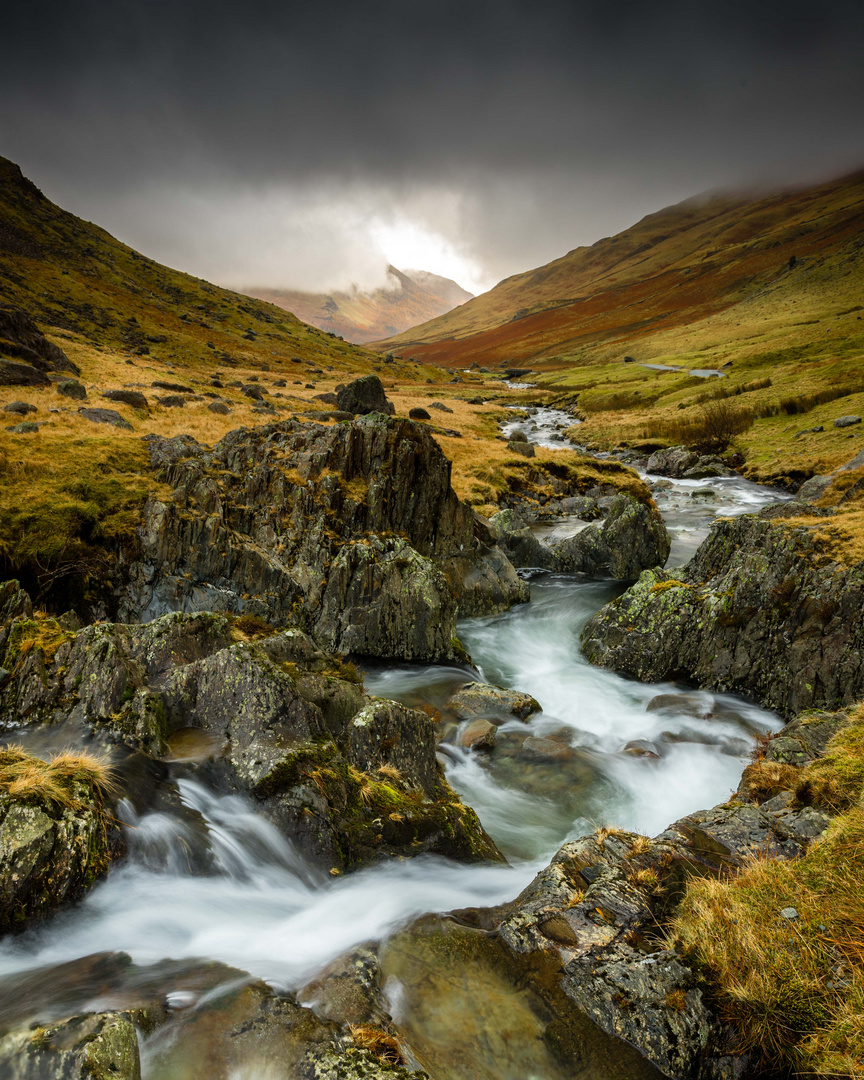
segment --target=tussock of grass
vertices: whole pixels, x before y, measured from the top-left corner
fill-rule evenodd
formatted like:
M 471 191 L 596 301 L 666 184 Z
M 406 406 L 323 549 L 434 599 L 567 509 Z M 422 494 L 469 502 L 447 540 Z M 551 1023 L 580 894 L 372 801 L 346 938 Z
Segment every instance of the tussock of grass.
M 753 858 L 733 880 L 691 882 L 672 926 L 672 935 L 706 978 L 723 1016 L 737 1029 L 742 1048 L 754 1052 L 768 1068 L 791 1071 L 795 1075 L 864 1077 L 864 797 L 864 709 L 859 706 L 832 740 L 825 755 L 800 771 L 759 761 L 747 770 L 754 785 L 794 787 L 798 799 L 840 812 L 824 836 L 796 861 Z M 780 912 L 791 908 L 798 915 L 787 919 Z
M 800 770 L 787 764 L 759 760 L 748 766 L 742 776 L 741 791 L 744 796 L 759 805 L 784 791 L 791 790 L 797 782 L 800 775 Z
M 405 1063 L 399 1042 L 394 1036 L 381 1028 L 370 1025 L 349 1025 L 352 1037 L 356 1046 L 369 1051 L 382 1062 L 395 1065 L 401 1065 Z
M 47 762 L 28 753 L 18 746 L 0 747 L 0 792 L 15 800 L 36 801 L 67 808 L 81 807 L 81 785 L 85 786 L 91 796 L 101 797 L 112 792 L 114 788 L 109 765 L 104 759 L 85 752 L 64 751 L 54 755 Z

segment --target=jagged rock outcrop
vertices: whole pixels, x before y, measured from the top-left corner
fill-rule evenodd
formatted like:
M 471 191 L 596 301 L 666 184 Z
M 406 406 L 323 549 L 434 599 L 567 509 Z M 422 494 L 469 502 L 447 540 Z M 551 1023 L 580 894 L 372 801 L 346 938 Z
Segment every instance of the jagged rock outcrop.
M 501 858 L 472 811 L 459 802 L 436 762 L 434 724 L 427 714 L 365 695 L 357 672 L 320 650 L 305 632 L 295 628 L 274 632 L 259 620 L 206 613 L 167 615 L 147 625 L 99 624 L 66 631 L 56 619 L 24 615 L 10 622 L 0 663 L 8 674 L 0 691 L 0 727 L 68 720 L 155 755 L 163 754 L 173 734 L 190 728 L 211 735 L 216 748 L 212 760 L 201 766 L 206 777 L 250 796 L 312 862 L 338 870 L 390 854 L 411 855 L 429 851 L 465 861 Z M 47 834 L 50 824 L 39 819 L 38 835 Z M 50 850 L 40 839 L 40 858 Z
M 516 957 L 558 955 L 563 993 L 605 1031 L 632 1044 L 667 1077 L 683 1080 L 731 1079 L 745 1074 L 748 1061 L 741 1057 L 732 1032 L 717 1015 L 698 973 L 662 934 L 691 877 L 723 876 L 754 857 L 786 859 L 800 857 L 831 821 L 825 813 L 796 799 L 797 768 L 785 772 L 785 794 L 766 800 L 766 792 L 746 773 L 738 794 L 729 803 L 686 816 L 652 840 L 627 832 L 606 829 L 565 845 L 515 901 L 497 925 L 497 933 Z M 775 742 L 782 755 L 794 744 L 801 766 L 815 759 L 847 718 L 839 716 L 800 718 L 789 725 L 768 743 L 765 761 L 779 760 L 771 753 Z
M 671 572 L 647 571 L 631 589 L 598 612 L 586 625 L 582 638 L 583 651 L 591 662 L 653 682 L 680 678 L 708 688 L 747 694 L 786 715 L 810 707 L 836 708 L 864 696 L 864 629 L 860 618 L 864 597 L 864 570 L 835 563 L 819 552 L 811 532 L 795 523 L 788 505 L 754 515 L 718 521 L 689 564 Z
M 328 649 L 415 660 L 452 658 L 461 654 L 455 638 L 456 614 L 467 615 L 495 612 L 527 599 L 529 594 L 481 518 L 459 501 L 450 484 L 450 463 L 422 425 L 373 414 L 330 427 L 291 421 L 231 432 L 210 451 L 188 437 L 148 437 L 153 465 L 174 493 L 170 502 L 152 499 L 145 505 L 135 556 L 124 566 L 117 600 L 123 621 L 146 621 L 172 610 L 246 612 L 302 626 Z
M 577 534 L 551 546 L 561 570 L 610 577 L 623 580 L 634 580 L 645 569 L 664 565 L 669 555 L 670 539 L 662 518 L 654 506 L 640 502 L 630 494 L 620 493 L 613 500 L 602 524 L 591 524 Z

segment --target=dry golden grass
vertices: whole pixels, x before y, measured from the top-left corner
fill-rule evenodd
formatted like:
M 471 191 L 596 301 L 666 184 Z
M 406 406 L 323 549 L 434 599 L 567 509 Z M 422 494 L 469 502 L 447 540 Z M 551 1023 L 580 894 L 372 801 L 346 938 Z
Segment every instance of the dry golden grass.
M 66 751 L 54 754 L 48 762 L 29 754 L 17 745 L 0 748 L 0 792 L 15 800 L 32 800 L 75 809 L 81 805 L 80 785 L 85 785 L 91 795 L 100 797 L 114 791 L 110 767 L 105 759 L 85 752 Z
M 767 1067 L 803 1076 L 864 1076 L 864 707 L 850 711 L 848 723 L 835 735 L 823 756 L 801 770 L 771 769 L 770 763 L 758 762 L 747 771 L 758 770 L 753 783 L 764 781 L 793 788 L 798 799 L 838 813 L 825 835 L 798 860 L 753 859 L 730 881 L 692 881 L 672 926 L 673 935 L 706 977 L 723 1015 L 737 1028 L 742 1046 L 760 1056 Z M 780 914 L 790 907 L 797 914 L 790 919 Z
M 795 767 L 781 763 L 759 760 L 746 767 L 742 776 L 742 793 L 748 799 L 758 804 L 794 787 L 800 775 L 800 770 Z
M 848 721 L 833 737 L 822 755 L 804 768 L 799 770 L 795 787 L 796 796 L 801 802 L 815 805 L 835 814 L 846 810 L 858 803 L 864 791 L 864 705 L 859 705 L 848 711 Z
M 367 1050 L 384 1063 L 395 1065 L 403 1065 L 405 1061 L 399 1042 L 393 1035 L 381 1028 L 369 1024 L 357 1025 L 351 1024 L 349 1028 L 355 1044 L 358 1048 Z
M 637 835 L 632 841 L 630 845 L 629 856 L 632 858 L 638 858 L 645 855 L 651 850 L 652 842 L 648 837 L 641 835 Z
M 377 770 L 378 774 L 387 779 L 392 781 L 401 782 L 403 781 L 403 774 L 397 767 L 390 764 L 385 764 L 378 767 Z

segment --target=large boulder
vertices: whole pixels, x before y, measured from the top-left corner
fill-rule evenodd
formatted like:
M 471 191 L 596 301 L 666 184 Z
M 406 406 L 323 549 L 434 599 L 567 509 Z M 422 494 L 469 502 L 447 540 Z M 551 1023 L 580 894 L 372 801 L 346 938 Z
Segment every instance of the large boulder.
M 336 401 L 332 404 L 338 404 L 338 410 L 356 415 L 364 415 L 375 412 L 391 415 L 395 412 L 394 406 L 386 397 L 383 386 L 377 375 L 371 374 L 356 379 L 341 388 L 336 395 Z
M 522 568 L 538 568 L 553 571 L 560 569 L 560 559 L 551 547 L 537 539 L 528 525 L 514 509 L 505 509 L 490 517 L 490 525 L 496 530 L 499 544 L 513 565 Z
M 105 802 L 105 790 L 100 781 L 101 771 L 92 772 L 88 758 L 63 757 L 46 763 L 15 748 L 0 748 L 0 933 L 8 933 L 54 911 L 60 904 L 79 898 L 105 872 L 113 855 L 119 850 L 119 838 L 110 824 Z
M 161 479 L 173 489 L 172 500 L 150 500 L 145 506 L 135 553 L 121 569 L 118 599 L 121 619 L 145 622 L 171 610 L 248 612 L 276 621 L 298 622 L 329 648 L 344 652 L 419 660 L 443 660 L 461 655 L 455 633 L 457 610 L 460 616 L 492 613 L 528 599 L 528 592 L 484 521 L 458 499 L 450 484 L 451 465 L 429 432 L 419 425 L 374 414 L 331 427 L 291 421 L 232 432 L 211 450 L 186 437 L 167 439 L 148 435 L 152 461 Z
M 601 524 L 592 524 L 573 536 L 555 543 L 552 547 L 562 570 L 610 577 L 623 580 L 635 580 L 643 570 L 664 565 L 670 553 L 670 540 L 664 521 L 655 506 L 640 502 L 631 495 L 621 492 L 614 497 L 606 517 Z
M 864 571 L 859 567 L 845 567 L 819 558 L 812 533 L 792 520 L 775 520 L 779 511 L 769 508 L 757 515 L 718 521 L 687 567 L 672 572 L 648 571 L 624 594 L 607 605 L 588 622 L 582 634 L 583 651 L 590 661 L 653 683 L 677 678 L 708 688 L 751 696 L 786 715 L 811 707 L 836 707 L 864 697 L 864 629 L 859 616 L 864 604 Z
M 67 721 L 88 726 L 95 734 L 156 755 L 164 754 L 177 732 L 205 732 L 212 744 L 212 758 L 200 766 L 206 776 L 255 800 L 260 809 L 285 832 L 308 859 L 324 869 L 339 870 L 388 855 L 411 855 L 428 852 L 468 861 L 501 859 L 473 812 L 459 801 L 436 764 L 436 733 L 430 716 L 395 703 L 366 697 L 356 671 L 320 649 L 307 634 L 294 627 L 275 632 L 259 620 L 206 613 L 168 615 L 146 625 L 101 623 L 65 631 L 55 619 L 24 614 L 10 622 L 0 662 L 7 674 L 0 688 L 0 726 Z M 54 836 L 78 826 L 76 816 L 48 820 L 27 810 L 9 819 L 26 843 L 37 843 L 38 866 L 60 866 Z
M 718 1014 L 699 973 L 664 934 L 691 878 L 723 878 L 757 859 L 799 859 L 830 824 L 829 816 L 797 801 L 799 769 L 792 767 L 785 772 L 785 796 L 757 805 L 745 785 L 731 802 L 686 816 L 652 839 L 619 830 L 604 829 L 566 844 L 497 920 L 497 934 L 521 964 L 526 957 L 557 957 L 560 986 L 567 998 L 604 1030 L 635 1047 L 666 1076 L 680 1080 L 732 1080 L 746 1074 L 748 1063 L 732 1031 Z M 797 719 L 771 741 L 807 743 L 812 761 L 846 718 Z
M 0 386 L 28 386 L 37 387 L 50 385 L 50 380 L 42 371 L 32 365 L 17 361 L 7 360 L 0 355 Z

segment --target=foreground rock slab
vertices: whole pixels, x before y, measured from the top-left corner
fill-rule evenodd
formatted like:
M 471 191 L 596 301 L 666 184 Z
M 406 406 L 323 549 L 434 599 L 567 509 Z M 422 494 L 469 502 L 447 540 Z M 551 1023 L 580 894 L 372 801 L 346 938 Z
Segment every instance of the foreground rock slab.
M 595 834 L 566 844 L 495 923 L 497 933 L 520 964 L 528 957 L 556 957 L 561 987 L 568 1000 L 609 1034 L 629 1042 L 666 1076 L 680 1080 L 728 1080 L 748 1074 L 748 1060 L 737 1047 L 733 1032 L 718 1016 L 699 976 L 663 933 L 691 878 L 724 877 L 754 858 L 796 859 L 826 830 L 831 820 L 827 813 L 799 801 L 796 766 L 777 773 L 770 763 L 794 749 L 801 766 L 817 758 L 846 718 L 839 714 L 797 719 L 768 743 L 763 764 L 756 763 L 731 802 L 683 817 L 654 839 L 619 830 L 600 829 Z M 764 788 L 764 776 L 781 776 L 782 795 Z

